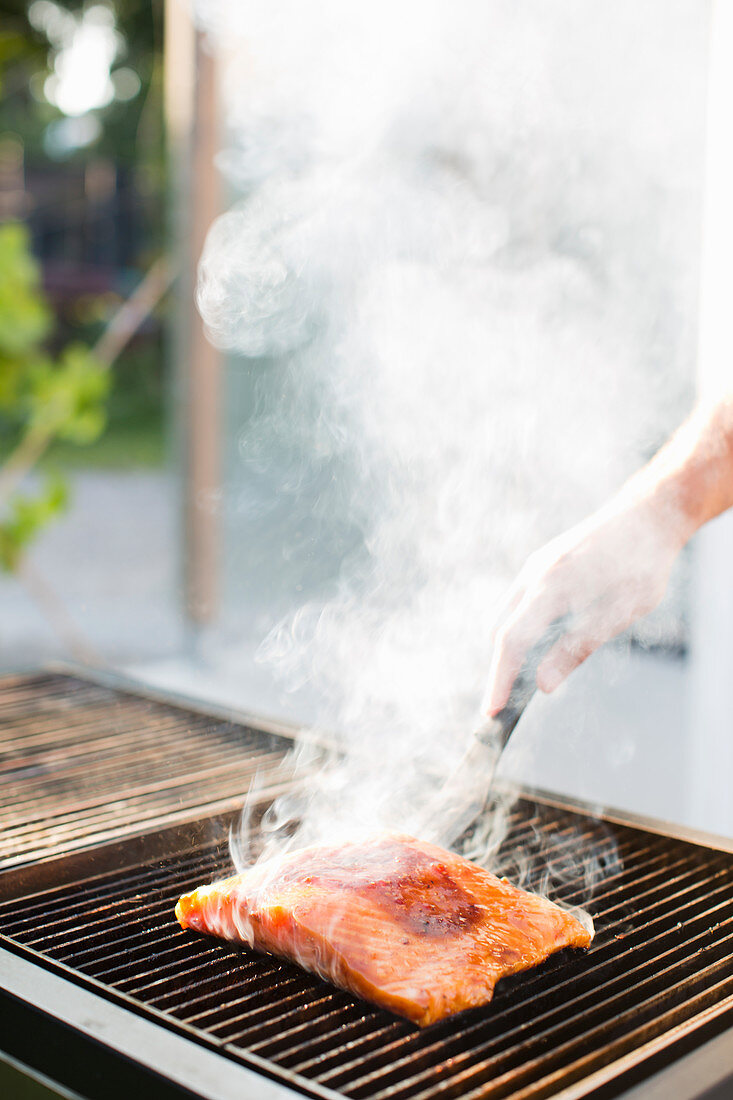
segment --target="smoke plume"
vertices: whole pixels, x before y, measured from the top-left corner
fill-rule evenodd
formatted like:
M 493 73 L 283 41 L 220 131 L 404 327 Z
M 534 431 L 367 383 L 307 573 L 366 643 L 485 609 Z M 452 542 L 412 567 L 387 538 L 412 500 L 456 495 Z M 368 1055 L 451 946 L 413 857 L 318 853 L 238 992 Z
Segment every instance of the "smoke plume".
M 244 479 L 274 485 L 274 496 L 258 513 L 272 521 L 270 548 L 293 587 L 259 652 L 293 692 L 307 685 L 335 747 L 331 765 L 313 774 L 307 790 L 269 810 L 264 825 L 279 841 L 296 820 L 295 844 L 380 827 L 402 828 L 463 750 L 480 701 L 490 659 L 492 610 L 527 554 L 593 509 L 658 446 L 685 406 L 695 333 L 685 306 L 694 295 L 696 275 L 686 260 L 695 249 L 700 86 L 679 77 L 704 48 L 697 4 L 592 1 L 404 0 L 357 5 L 329 0 L 305 7 L 290 0 L 196 0 L 196 13 L 222 63 L 225 136 L 220 165 L 233 194 L 232 206 L 211 229 L 201 263 L 198 303 L 212 340 L 238 357 L 253 381 L 238 454 Z M 660 638 L 677 628 L 673 605 L 656 622 Z

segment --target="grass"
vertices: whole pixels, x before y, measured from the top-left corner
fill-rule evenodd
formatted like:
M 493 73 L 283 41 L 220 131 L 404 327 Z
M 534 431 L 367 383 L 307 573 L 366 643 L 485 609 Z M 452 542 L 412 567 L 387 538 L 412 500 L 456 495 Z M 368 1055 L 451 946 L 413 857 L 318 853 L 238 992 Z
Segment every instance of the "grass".
M 129 348 L 114 366 L 114 378 L 109 404 L 108 424 L 102 436 L 94 443 L 82 446 L 58 442 L 51 447 L 41 462 L 41 468 L 126 470 L 140 468 L 160 468 L 166 459 L 166 432 L 164 404 L 164 383 L 161 365 L 163 356 L 159 340 L 149 340 Z
M 165 386 L 161 364 L 163 357 L 159 341 L 149 339 L 126 351 L 114 365 L 112 387 L 109 400 L 107 425 L 101 437 L 91 444 L 81 445 L 60 441 L 53 443 L 40 459 L 38 468 L 41 472 L 54 471 L 155 469 L 162 467 L 166 459 L 167 440 L 165 404 Z M 19 434 L 8 433 L 0 441 L 0 466 L 18 443 Z
M 164 463 L 166 455 L 164 427 L 162 417 L 149 414 L 115 421 L 111 418 L 105 433 L 95 443 L 82 446 L 56 442 L 47 452 L 40 464 L 41 469 L 58 468 L 69 470 L 91 469 L 120 470 L 161 467 Z

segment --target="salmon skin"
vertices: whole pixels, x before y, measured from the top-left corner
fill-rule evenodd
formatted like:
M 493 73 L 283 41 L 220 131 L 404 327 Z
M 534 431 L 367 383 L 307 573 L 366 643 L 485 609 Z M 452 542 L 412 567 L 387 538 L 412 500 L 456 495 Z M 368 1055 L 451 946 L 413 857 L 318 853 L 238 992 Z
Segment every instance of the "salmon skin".
M 360 842 L 302 849 L 260 864 L 242 874 L 198 888 L 180 898 L 175 911 L 181 927 L 224 938 L 291 960 L 330 982 L 423 1027 L 468 1008 L 489 1003 L 498 979 L 532 967 L 564 947 L 587 947 L 593 937 L 573 915 L 549 901 L 514 886 L 460 856 L 407 836 L 385 834 Z

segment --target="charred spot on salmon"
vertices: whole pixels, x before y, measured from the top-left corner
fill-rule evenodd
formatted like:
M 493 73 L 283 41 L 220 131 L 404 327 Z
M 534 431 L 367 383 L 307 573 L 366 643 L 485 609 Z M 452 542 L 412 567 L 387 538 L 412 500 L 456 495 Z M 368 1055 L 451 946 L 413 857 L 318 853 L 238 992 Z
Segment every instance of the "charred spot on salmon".
M 480 919 L 481 911 L 462 887 L 454 880 L 444 862 L 436 860 L 418 849 L 411 849 L 389 840 L 371 850 L 313 851 L 298 877 L 299 881 L 310 886 L 337 889 L 347 894 L 364 894 L 371 897 L 385 912 L 385 916 L 414 934 L 441 936 L 452 933 L 461 933 Z M 293 876 L 285 875 L 282 881 L 287 881 Z
M 411 874 L 402 874 L 369 884 L 367 889 L 391 919 L 416 934 L 441 936 L 452 933 L 461 933 L 479 920 L 480 910 L 465 891 L 451 878 L 444 866 L 435 864 L 421 867 Z M 359 890 L 358 886 L 352 886 L 351 890 Z

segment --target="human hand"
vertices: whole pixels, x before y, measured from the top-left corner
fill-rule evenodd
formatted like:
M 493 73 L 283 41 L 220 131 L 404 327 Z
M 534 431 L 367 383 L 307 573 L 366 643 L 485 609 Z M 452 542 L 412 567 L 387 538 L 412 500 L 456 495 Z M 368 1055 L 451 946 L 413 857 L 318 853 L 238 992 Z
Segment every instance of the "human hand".
M 567 621 L 568 627 L 539 665 L 535 679 L 540 690 L 551 692 L 597 648 L 657 606 L 665 592 L 674 561 L 686 539 L 673 517 L 663 514 L 650 498 L 608 506 L 531 555 L 507 594 L 495 622 L 493 656 L 484 709 L 493 716 L 506 704 L 513 684 L 531 649 L 557 620 Z

